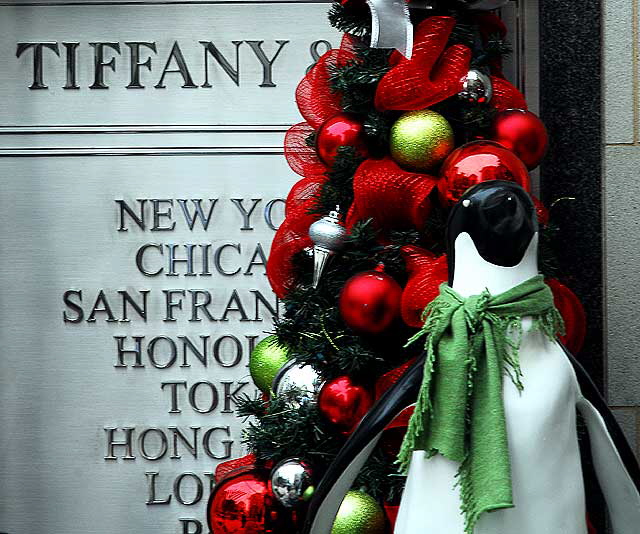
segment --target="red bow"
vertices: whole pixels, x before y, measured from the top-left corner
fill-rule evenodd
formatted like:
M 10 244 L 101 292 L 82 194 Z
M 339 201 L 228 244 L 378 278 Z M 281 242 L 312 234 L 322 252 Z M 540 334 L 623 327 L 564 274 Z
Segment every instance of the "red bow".
M 398 52 L 393 53 L 390 60 L 393 67 L 382 79 L 378 85 L 375 100 L 377 110 L 415 110 L 427 108 L 460 92 L 462 88 L 463 79 L 468 74 L 472 51 L 464 45 L 456 45 L 446 48 L 451 33 L 456 23 L 452 17 L 430 17 L 419 24 L 416 30 L 412 58 L 408 59 Z

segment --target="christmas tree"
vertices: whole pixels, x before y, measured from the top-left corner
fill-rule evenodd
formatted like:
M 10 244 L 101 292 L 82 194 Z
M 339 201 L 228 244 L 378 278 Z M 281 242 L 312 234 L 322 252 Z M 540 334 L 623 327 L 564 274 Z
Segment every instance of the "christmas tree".
M 377 398 L 392 385 L 418 355 L 422 347 L 406 342 L 423 325 L 423 312 L 448 277 L 443 234 L 449 209 L 467 189 L 479 182 L 497 179 L 515 181 L 530 191 L 529 171 L 540 163 L 548 141 L 543 123 L 527 109 L 525 97 L 503 76 L 501 59 L 510 52 L 504 24 L 491 9 L 502 2 L 440 0 L 408 10 L 407 23 L 413 34 L 413 46 L 406 52 L 375 47 L 371 10 L 363 0 L 343 0 L 332 5 L 328 21 L 345 34 L 340 47 L 324 54 L 300 83 L 295 96 L 304 121 L 292 127 L 285 137 L 285 153 L 291 168 L 303 178 L 292 187 L 286 202 L 286 219 L 275 235 L 267 268 L 270 284 L 283 303 L 284 312 L 275 325 L 275 333 L 260 343 L 251 355 L 250 370 L 261 397 L 238 399 L 238 414 L 249 419 L 244 441 L 252 455 L 220 465 L 216 477 L 218 484 L 209 505 L 209 524 L 213 534 L 236 532 L 298 532 L 303 527 L 305 506 L 323 472 Z M 409 408 L 387 428 L 381 441 L 362 470 L 335 522 L 334 533 L 391 533 L 404 483 L 395 460 L 411 413 Z M 584 313 L 576 295 L 554 278 L 553 259 L 545 246 L 557 231 L 549 221 L 549 211 L 537 201 L 543 248 L 542 268 L 566 323 L 565 345 L 578 354 L 585 332 Z

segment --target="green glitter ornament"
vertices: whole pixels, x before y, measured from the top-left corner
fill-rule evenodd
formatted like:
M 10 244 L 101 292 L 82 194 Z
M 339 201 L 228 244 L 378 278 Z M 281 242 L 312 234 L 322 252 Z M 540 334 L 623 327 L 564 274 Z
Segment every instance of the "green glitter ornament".
M 255 384 L 262 392 L 269 393 L 275 376 L 282 367 L 289 359 L 289 347 L 279 342 L 275 335 L 271 335 L 266 338 L 256 345 L 250 356 L 249 367 L 250 373 Z
M 455 147 L 454 142 L 454 134 L 451 126 L 443 116 L 431 110 L 420 110 L 404 113 L 392 126 L 390 138 L 390 148 L 393 159 L 401 166 L 409 170 L 422 171 L 428 171 L 433 169 L 441 163 Z
M 377 501 L 367 494 L 361 491 L 352 490 L 347 493 L 341 505 L 331 530 L 331 534 L 384 534 L 385 530 L 385 515 L 383 509 Z

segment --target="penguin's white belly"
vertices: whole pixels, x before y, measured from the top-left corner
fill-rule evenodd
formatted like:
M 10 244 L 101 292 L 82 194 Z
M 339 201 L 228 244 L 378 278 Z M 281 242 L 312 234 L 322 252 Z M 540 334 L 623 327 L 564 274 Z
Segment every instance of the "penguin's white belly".
M 511 461 L 514 507 L 483 514 L 477 524 L 473 534 L 587 534 L 583 479 L 576 428 L 576 403 L 580 393 L 573 369 L 565 354 L 558 345 L 547 340 L 538 332 L 525 332 L 520 352 L 520 360 L 523 376 L 524 390 L 520 393 L 507 376 L 504 380 L 503 395 Z M 416 451 L 413 456 L 394 534 L 462 534 L 464 530 L 464 519 L 460 511 L 459 491 L 454 487 L 458 465 L 439 455 L 426 460 L 423 451 Z

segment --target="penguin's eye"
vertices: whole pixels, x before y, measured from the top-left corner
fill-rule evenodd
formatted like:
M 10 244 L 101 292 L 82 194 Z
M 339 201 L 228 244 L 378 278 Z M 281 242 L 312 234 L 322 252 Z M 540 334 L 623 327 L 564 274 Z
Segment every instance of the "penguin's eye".
M 468 199 L 464 199 L 462 203 L 463 207 L 467 208 L 468 207 L 471 205 L 471 201 Z

